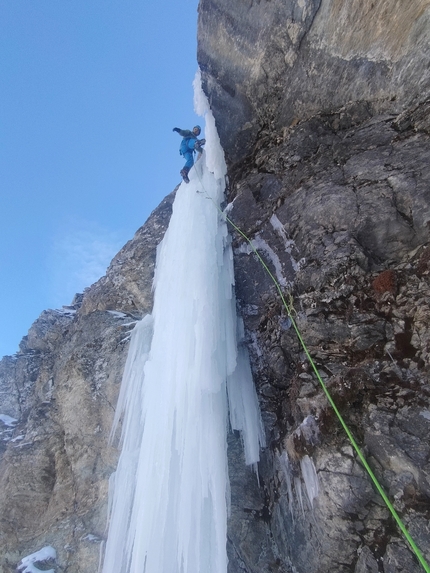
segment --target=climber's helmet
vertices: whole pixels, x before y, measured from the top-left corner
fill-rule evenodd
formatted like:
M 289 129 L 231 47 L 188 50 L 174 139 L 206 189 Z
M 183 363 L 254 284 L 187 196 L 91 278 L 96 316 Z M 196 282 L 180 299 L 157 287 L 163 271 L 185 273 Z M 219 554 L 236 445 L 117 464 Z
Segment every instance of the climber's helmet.
M 197 126 L 194 127 L 193 130 L 192 130 L 195 135 L 200 135 L 201 131 L 201 127 L 197 125 Z

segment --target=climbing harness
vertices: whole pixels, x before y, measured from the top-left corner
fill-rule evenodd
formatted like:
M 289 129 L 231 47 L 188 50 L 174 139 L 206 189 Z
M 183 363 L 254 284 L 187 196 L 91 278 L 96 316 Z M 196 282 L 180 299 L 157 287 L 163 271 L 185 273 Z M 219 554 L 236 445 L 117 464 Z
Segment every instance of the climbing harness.
M 336 405 L 319 373 L 317 368 L 304 341 L 293 315 L 292 295 L 288 292 L 289 302 L 288 304 L 280 285 L 255 247 L 252 242 L 242 230 L 230 220 L 227 215 L 216 203 L 205 190 L 203 182 L 197 169 L 196 168 L 197 175 L 202 186 L 203 192 L 197 191 L 206 195 L 206 198 L 210 199 L 220 213 L 223 219 L 231 225 L 248 243 L 256 256 L 273 282 L 280 296 L 281 300 L 301 345 L 310 364 L 326 396 L 354 449 L 376 488 L 412 549 L 426 573 L 430 573 L 430 567 L 423 556 L 394 507 L 390 501 L 375 475 L 370 467 Z

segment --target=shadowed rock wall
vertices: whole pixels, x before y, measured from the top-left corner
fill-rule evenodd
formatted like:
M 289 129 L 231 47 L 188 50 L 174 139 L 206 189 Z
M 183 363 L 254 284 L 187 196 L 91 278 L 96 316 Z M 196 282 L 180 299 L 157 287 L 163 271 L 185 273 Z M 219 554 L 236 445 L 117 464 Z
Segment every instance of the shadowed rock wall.
M 282 143 L 263 146 L 255 156 L 253 166 L 241 172 L 231 190 L 233 202 L 229 216 L 254 241 L 273 274 L 293 296 L 296 322 L 327 386 L 387 492 L 428 558 L 430 550 L 429 512 L 430 508 L 430 451 L 427 437 L 430 431 L 429 342 L 429 275 L 428 222 L 430 218 L 430 190 L 427 158 L 430 151 L 429 136 L 410 127 L 399 133 L 396 118 L 376 115 L 345 129 L 339 128 L 339 113 L 301 122 Z M 312 372 L 274 286 L 240 235 L 234 235 L 237 294 L 244 318 L 269 444 L 260 468 L 261 488 L 251 507 L 257 508 L 254 538 L 252 543 L 253 521 L 247 518 L 247 544 L 236 538 L 236 552 L 247 566 L 244 570 L 231 564 L 232 571 L 284 571 L 313 572 L 420 571 L 361 466 Z M 300 462 L 309 455 L 315 464 L 320 490 L 312 505 L 307 500 Z M 257 517 L 264 514 L 266 549 L 277 557 L 279 569 L 261 568 L 255 554 L 263 519 Z M 236 504 L 242 508 L 248 504 L 239 490 Z M 287 452 L 289 459 L 289 477 L 281 458 Z M 310 420 L 315 424 L 315 432 L 305 432 Z
M 405 4 L 399 0 L 353 0 L 346 2 L 335 0 L 243 0 L 236 2 L 225 0 L 201 0 L 199 10 L 199 32 L 198 59 L 205 87 L 216 119 L 221 141 L 230 162 L 235 162 L 248 154 L 262 132 L 287 128 L 322 111 L 330 111 L 355 101 L 365 101 L 375 110 L 388 110 L 399 113 L 405 105 L 415 105 L 429 98 L 430 82 L 428 75 L 430 23 L 430 1 L 414 0 Z
M 249 1 L 200 0 L 198 56 L 205 90 L 210 100 L 229 165 L 229 217 L 251 238 L 285 292 L 291 294 L 297 324 L 324 380 L 374 470 L 426 558 L 430 561 L 430 485 L 429 306 L 430 140 L 430 74 L 429 70 L 430 2 L 306 0 L 290 1 Z M 260 464 L 260 489 L 248 481 L 247 491 L 233 486 L 233 511 L 229 530 L 230 572 L 291 571 L 302 573 L 403 573 L 422 570 L 373 487 L 326 399 L 291 326 L 274 285 L 242 237 L 233 231 L 237 295 L 244 319 L 269 445 Z M 319 494 L 307 496 L 308 462 L 312 459 L 318 479 Z

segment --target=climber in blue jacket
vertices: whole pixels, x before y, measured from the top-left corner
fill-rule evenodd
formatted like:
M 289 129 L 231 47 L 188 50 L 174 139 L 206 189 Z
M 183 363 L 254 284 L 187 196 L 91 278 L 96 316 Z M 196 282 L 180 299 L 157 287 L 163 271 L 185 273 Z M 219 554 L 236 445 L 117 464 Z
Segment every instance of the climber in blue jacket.
M 185 158 L 186 162 L 180 173 L 183 179 L 187 183 L 189 183 L 188 173 L 194 164 L 194 152 L 198 152 L 200 156 L 203 151 L 202 146 L 206 143 L 205 139 L 198 140 L 198 136 L 201 132 L 201 128 L 197 124 L 192 131 L 188 130 L 183 130 L 176 127 L 173 130 L 183 137 L 180 147 L 180 154 Z

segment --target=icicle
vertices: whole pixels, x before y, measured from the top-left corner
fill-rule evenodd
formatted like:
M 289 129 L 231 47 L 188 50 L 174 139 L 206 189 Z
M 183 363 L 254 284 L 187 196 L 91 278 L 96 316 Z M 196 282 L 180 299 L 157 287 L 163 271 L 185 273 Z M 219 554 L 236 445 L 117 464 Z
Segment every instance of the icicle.
M 302 485 L 301 481 L 299 477 L 295 477 L 294 480 L 294 484 L 296 493 L 298 498 L 302 513 L 303 516 L 304 514 L 304 508 L 302 490 Z
M 114 491 L 103 573 L 227 573 L 226 534 L 229 491 L 227 460 L 227 379 L 230 391 L 231 424 L 242 431 L 247 463 L 255 464 L 259 458 L 259 446 L 264 444 L 263 430 L 246 349 L 237 345 L 232 252 L 226 224 L 216 207 L 223 201 L 226 168 L 214 121 L 197 77 L 195 84 L 196 108 L 206 116 L 206 152 L 189 174 L 190 183 L 181 185 L 178 189 L 168 230 L 158 248 L 154 287 L 154 305 L 152 315 L 144 318 L 134 329 L 115 418 L 114 431 L 124 411 L 122 427 L 122 451 L 114 480 Z
M 122 435 L 134 434 L 137 442 L 139 440 L 137 431 L 127 430 L 130 424 L 135 424 L 139 425 L 139 417 L 133 408 L 140 409 L 140 400 L 138 395 L 141 386 L 144 366 L 147 361 L 152 339 L 153 329 L 153 319 L 151 315 L 146 315 L 143 319 L 136 324 L 131 334 L 131 341 L 123 375 L 120 393 L 118 399 L 112 428 L 110 436 L 110 442 L 112 442 L 115 434 L 122 414 L 125 412 Z
M 291 469 L 287 452 L 284 450 L 279 458 L 281 467 L 283 471 L 286 482 L 287 488 L 288 500 L 289 506 L 289 510 L 294 520 L 294 504 L 292 486 L 291 475 Z
M 313 506 L 313 501 L 318 495 L 319 489 L 318 478 L 314 464 L 311 458 L 306 454 L 300 461 L 301 472 L 306 491 L 311 510 Z M 283 451 L 279 458 L 279 463 L 284 475 L 286 481 L 289 509 L 289 510 L 294 520 L 294 505 L 292 485 L 292 472 L 287 452 Z M 300 477 L 294 477 L 294 487 L 302 513 L 304 515 L 304 508 L 302 488 L 302 483 Z
M 300 461 L 302 476 L 304 481 L 307 494 L 310 503 L 311 509 L 313 505 L 313 500 L 318 496 L 319 488 L 318 478 L 314 464 L 311 458 L 306 454 Z
M 247 465 L 251 465 L 256 464 L 259 460 L 260 447 L 265 447 L 265 441 L 264 430 L 262 422 L 257 398 L 252 378 L 248 352 L 246 348 L 243 344 L 243 322 L 239 320 L 238 328 L 239 330 L 239 343 L 236 368 L 232 374 L 228 377 L 228 392 L 230 411 L 230 421 L 233 430 L 240 430 L 243 434 L 245 457 L 245 461 Z

